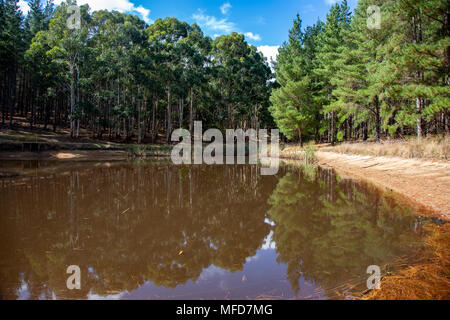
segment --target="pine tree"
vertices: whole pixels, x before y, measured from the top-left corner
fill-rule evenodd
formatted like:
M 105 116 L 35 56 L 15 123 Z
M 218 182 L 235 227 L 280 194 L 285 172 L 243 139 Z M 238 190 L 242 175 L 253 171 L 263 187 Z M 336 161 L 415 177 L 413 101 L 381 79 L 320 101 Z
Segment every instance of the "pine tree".
M 272 104 L 270 111 L 277 125 L 282 133 L 290 139 L 298 135 L 301 147 L 303 144 L 303 137 L 306 131 L 310 129 L 315 118 L 313 100 L 311 92 L 311 78 L 308 74 L 307 63 L 307 59 L 303 45 L 305 36 L 301 28 L 302 23 L 298 14 L 289 33 L 289 42 L 284 44 L 279 52 L 278 61 L 276 65 L 276 75 L 280 88 L 273 90 L 270 100 Z
M 392 74 L 382 74 L 390 69 L 386 57 L 386 51 L 383 47 L 391 35 L 392 31 L 395 27 L 394 20 L 390 14 L 393 9 L 394 1 L 385 0 L 376 2 L 363 0 L 358 3 L 358 7 L 355 11 L 355 15 L 350 25 L 350 29 L 344 31 L 344 41 L 338 50 L 339 58 L 335 60 L 335 65 L 340 67 L 331 81 L 336 86 L 333 94 L 337 99 L 331 106 L 340 112 L 339 117 L 341 123 L 351 119 L 355 127 L 363 124 L 364 131 L 368 123 L 372 124 L 374 141 L 381 138 L 382 110 L 387 114 L 388 104 L 386 100 L 386 93 Z M 381 29 L 367 27 L 367 13 L 369 6 L 378 5 L 382 11 Z M 345 135 L 341 133 L 341 138 Z
M 9 125 L 12 130 L 14 111 L 16 100 L 17 72 L 19 65 L 22 61 L 23 55 L 25 48 L 23 38 L 22 26 L 23 22 L 23 17 L 18 5 L 18 0 L 3 0 L 0 5 L 1 20 L 0 39 L 0 58 L 1 80 L 3 89 L 2 98 L 2 128 L 5 124 L 7 109 L 9 109 Z
M 450 93 L 449 89 L 450 81 L 449 71 L 450 43 L 449 12 L 448 2 L 443 0 L 421 1 L 402 0 L 398 2 L 397 14 L 404 23 L 406 28 L 397 32 L 390 45 L 393 49 L 390 59 L 397 67 L 401 75 L 393 89 L 397 99 L 402 99 L 405 103 L 403 117 L 398 119 L 407 125 L 412 125 L 415 121 L 417 135 L 420 140 L 424 131 L 428 129 L 427 123 L 437 118 L 443 122 L 443 129 L 449 133 L 448 120 L 448 111 L 450 107 Z M 439 130 L 437 123 L 434 132 Z
M 327 20 L 320 35 L 318 43 L 319 50 L 317 54 L 317 63 L 314 72 L 319 79 L 320 91 L 316 99 L 317 102 L 322 106 L 324 114 L 326 114 L 329 120 L 329 127 L 328 132 L 329 136 L 329 140 L 333 145 L 337 139 L 337 110 L 333 109 L 333 104 L 336 100 L 332 93 L 336 86 L 330 81 L 339 69 L 339 66 L 335 63 L 339 56 L 337 49 L 341 46 L 344 40 L 344 33 L 349 27 L 351 19 L 350 9 L 345 0 L 340 3 L 333 5 L 327 17 Z

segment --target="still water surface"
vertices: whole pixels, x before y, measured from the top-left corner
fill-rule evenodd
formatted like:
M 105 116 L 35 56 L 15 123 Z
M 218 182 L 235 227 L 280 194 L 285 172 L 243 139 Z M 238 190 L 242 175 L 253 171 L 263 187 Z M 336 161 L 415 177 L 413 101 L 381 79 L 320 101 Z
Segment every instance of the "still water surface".
M 348 284 L 364 286 L 368 277 L 366 270 L 369 265 L 383 266 L 400 258 L 412 256 L 422 245 L 426 221 L 414 214 L 414 210 L 360 182 L 341 178 L 329 170 L 307 170 L 285 165 L 276 176 L 261 176 L 258 167 L 246 165 L 226 166 L 174 166 L 167 163 L 154 161 L 134 163 L 65 163 L 62 167 L 52 163 L 38 162 L 1 163 L 0 170 L 10 172 L 9 177 L 0 179 L 0 299 L 313 299 L 335 299 L 347 291 Z M 68 291 L 66 268 L 77 264 L 81 269 L 81 290 Z M 19 176 L 10 173 L 20 172 Z

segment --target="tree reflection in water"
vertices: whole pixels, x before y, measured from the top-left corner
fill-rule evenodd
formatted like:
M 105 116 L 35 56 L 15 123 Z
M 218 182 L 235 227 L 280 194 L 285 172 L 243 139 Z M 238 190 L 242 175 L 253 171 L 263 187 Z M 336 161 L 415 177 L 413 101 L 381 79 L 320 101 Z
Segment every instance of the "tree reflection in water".
M 420 218 L 414 216 L 411 208 L 401 206 L 391 197 L 381 195 L 375 188 L 350 180 L 342 180 L 330 170 L 311 171 L 299 170 L 295 173 L 287 173 L 279 182 L 269 201 L 271 208 L 269 212 L 270 219 L 275 223 L 273 238 L 277 245 L 278 262 L 288 265 L 287 276 L 294 291 L 298 293 L 300 276 L 320 287 L 325 288 L 329 297 L 337 294 L 333 290 L 348 283 L 365 285 L 367 279 L 366 268 L 371 265 L 382 266 L 398 257 L 410 254 L 416 250 L 423 235 L 422 229 L 418 228 Z
M 198 280 L 203 271 L 212 266 L 231 272 L 244 271 L 249 258 L 256 256 L 272 229 L 278 262 L 287 265 L 287 277 L 294 292 L 298 292 L 301 276 L 318 287 L 331 288 L 356 275 L 363 275 L 368 265 L 382 264 L 409 252 L 411 245 L 421 239 L 421 234 L 415 225 L 417 219 L 388 199 L 351 180 L 340 181 L 330 170 L 307 174 L 303 170 L 284 167 L 276 177 L 263 177 L 256 166 L 175 166 L 158 163 L 119 164 L 109 167 L 92 165 L 50 174 L 38 171 L 36 176 L 0 181 L 0 294 L 7 299 L 27 298 L 34 299 L 68 298 L 73 299 L 85 299 L 94 294 L 100 296 L 134 291 L 150 281 L 156 286 L 172 289 Z M 82 290 L 69 292 L 66 287 L 66 268 L 70 265 L 79 265 L 82 270 Z M 274 225 L 269 224 L 267 219 L 273 220 Z M 255 286 L 255 297 L 259 295 Z

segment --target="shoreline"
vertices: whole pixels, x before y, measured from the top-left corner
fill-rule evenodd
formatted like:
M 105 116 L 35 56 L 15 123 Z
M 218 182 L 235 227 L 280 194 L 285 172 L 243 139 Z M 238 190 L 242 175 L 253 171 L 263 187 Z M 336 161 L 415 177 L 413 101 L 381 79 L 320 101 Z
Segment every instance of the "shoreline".
M 316 155 L 319 161 L 319 166 L 333 168 L 338 173 L 342 173 L 358 179 L 366 181 L 386 190 L 392 191 L 402 196 L 413 203 L 432 212 L 435 217 L 450 222 L 450 163 L 443 161 L 436 161 L 417 159 L 411 159 L 340 154 L 331 152 L 325 152 L 319 151 Z
M 78 150 L 68 151 L 62 150 L 60 151 L 29 152 L 4 152 L 0 153 L 0 161 L 31 161 L 35 160 L 50 161 L 121 161 L 129 159 L 128 153 L 126 151 L 118 150 L 111 151 L 105 150 Z
M 412 202 L 433 212 L 436 217 L 446 221 L 450 221 L 450 175 L 450 162 L 419 159 L 406 159 L 402 158 L 367 156 L 343 154 L 319 150 L 315 155 L 319 166 L 334 169 L 338 174 L 342 174 L 371 183 L 386 190 L 396 192 Z M 73 161 L 125 161 L 136 157 L 124 150 L 62 150 L 60 151 L 26 152 L 0 152 L 0 161 L 31 161 L 35 160 L 64 162 Z M 166 157 L 171 155 L 166 152 L 150 152 L 145 154 L 145 158 L 151 158 Z M 280 157 L 296 161 L 300 161 L 291 156 L 285 157 L 282 152 Z
M 280 159 L 304 162 L 306 157 L 312 158 L 314 164 L 324 168 L 329 168 L 335 170 L 337 174 L 370 183 L 386 191 L 395 193 L 420 209 L 420 214 L 426 216 L 450 222 L 450 161 L 424 158 L 407 158 L 391 156 L 364 155 L 356 153 L 348 153 L 331 150 L 325 146 L 320 146 L 316 150 L 309 152 L 298 147 L 290 147 L 280 152 Z

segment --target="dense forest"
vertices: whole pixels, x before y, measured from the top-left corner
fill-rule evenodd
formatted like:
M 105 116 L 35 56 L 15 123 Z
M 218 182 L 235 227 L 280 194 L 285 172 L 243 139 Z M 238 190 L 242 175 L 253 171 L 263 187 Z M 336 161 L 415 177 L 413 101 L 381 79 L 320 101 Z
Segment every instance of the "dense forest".
M 345 1 L 333 5 L 326 19 L 304 29 L 299 14 L 289 32 L 289 40 L 282 45 L 272 73 L 269 63 L 257 49 L 245 41 L 244 35 L 234 33 L 212 39 L 204 34 L 197 24 L 190 25 L 174 18 L 159 19 L 149 26 L 135 15 L 104 11 L 91 12 L 87 5 L 81 6 L 81 23 L 79 28 L 70 28 L 67 22 L 72 13 L 67 9 L 77 2 L 72 0 L 55 7 L 52 0 L 29 0 L 30 11 L 24 18 L 16 0 L 0 0 L 0 82 L 1 128 L 28 127 L 31 131 L 37 127 L 48 130 L 68 129 L 72 138 L 79 137 L 80 128 L 87 129 L 96 138 L 143 142 L 169 142 L 172 130 L 181 127 L 192 130 L 194 120 L 202 120 L 205 128 L 268 128 L 278 126 L 286 138 L 297 141 L 336 142 L 346 140 L 377 140 L 384 136 L 424 135 L 449 132 L 450 81 L 449 70 L 450 44 L 449 8 L 447 0 L 360 0 L 353 14 Z M 380 26 L 371 27 L 368 22 L 375 19 L 371 5 L 380 8 Z
M 427 134 L 449 132 L 450 82 L 449 62 L 450 50 L 449 6 L 447 0 L 360 0 L 353 16 L 346 1 L 333 5 L 325 22 L 319 21 L 313 26 L 302 29 L 302 21 L 298 15 L 289 34 L 289 41 L 283 44 L 277 60 L 276 77 L 280 87 L 273 92 L 271 98 L 271 111 L 282 132 L 289 138 L 304 137 L 333 143 L 344 140 L 363 139 L 379 140 L 382 135 L 396 136 L 417 134 L 418 138 Z M 379 7 L 379 25 L 371 23 L 378 21 L 372 6 Z
M 45 129 L 52 125 L 55 132 L 58 126 L 69 127 L 71 136 L 78 137 L 80 127 L 89 128 L 95 137 L 106 135 L 124 140 L 135 138 L 140 142 L 147 136 L 154 142 L 159 133 L 166 133 L 165 140 L 169 141 L 171 130 L 181 127 L 193 129 L 194 119 L 201 119 L 206 127 L 225 128 L 238 127 L 243 128 L 264 126 L 273 123 L 268 110 L 272 73 L 268 63 L 257 49 L 246 42 L 244 36 L 236 33 L 212 39 L 204 35 L 198 24 L 191 25 L 173 18 L 159 19 L 150 26 L 136 16 L 117 12 L 99 11 L 91 13 L 87 4 L 80 7 L 81 19 L 80 28 L 72 28 L 67 22 L 73 13 L 70 8 L 77 1 L 68 1 L 55 8 L 51 0 L 44 4 L 42 0 L 30 0 L 30 11 L 24 19 L 19 9 L 17 0 L 2 0 L 0 4 L 1 20 L 1 84 L 2 128 L 8 125 L 13 128 L 13 115 L 25 116 L 31 130 L 35 124 L 42 124 Z

